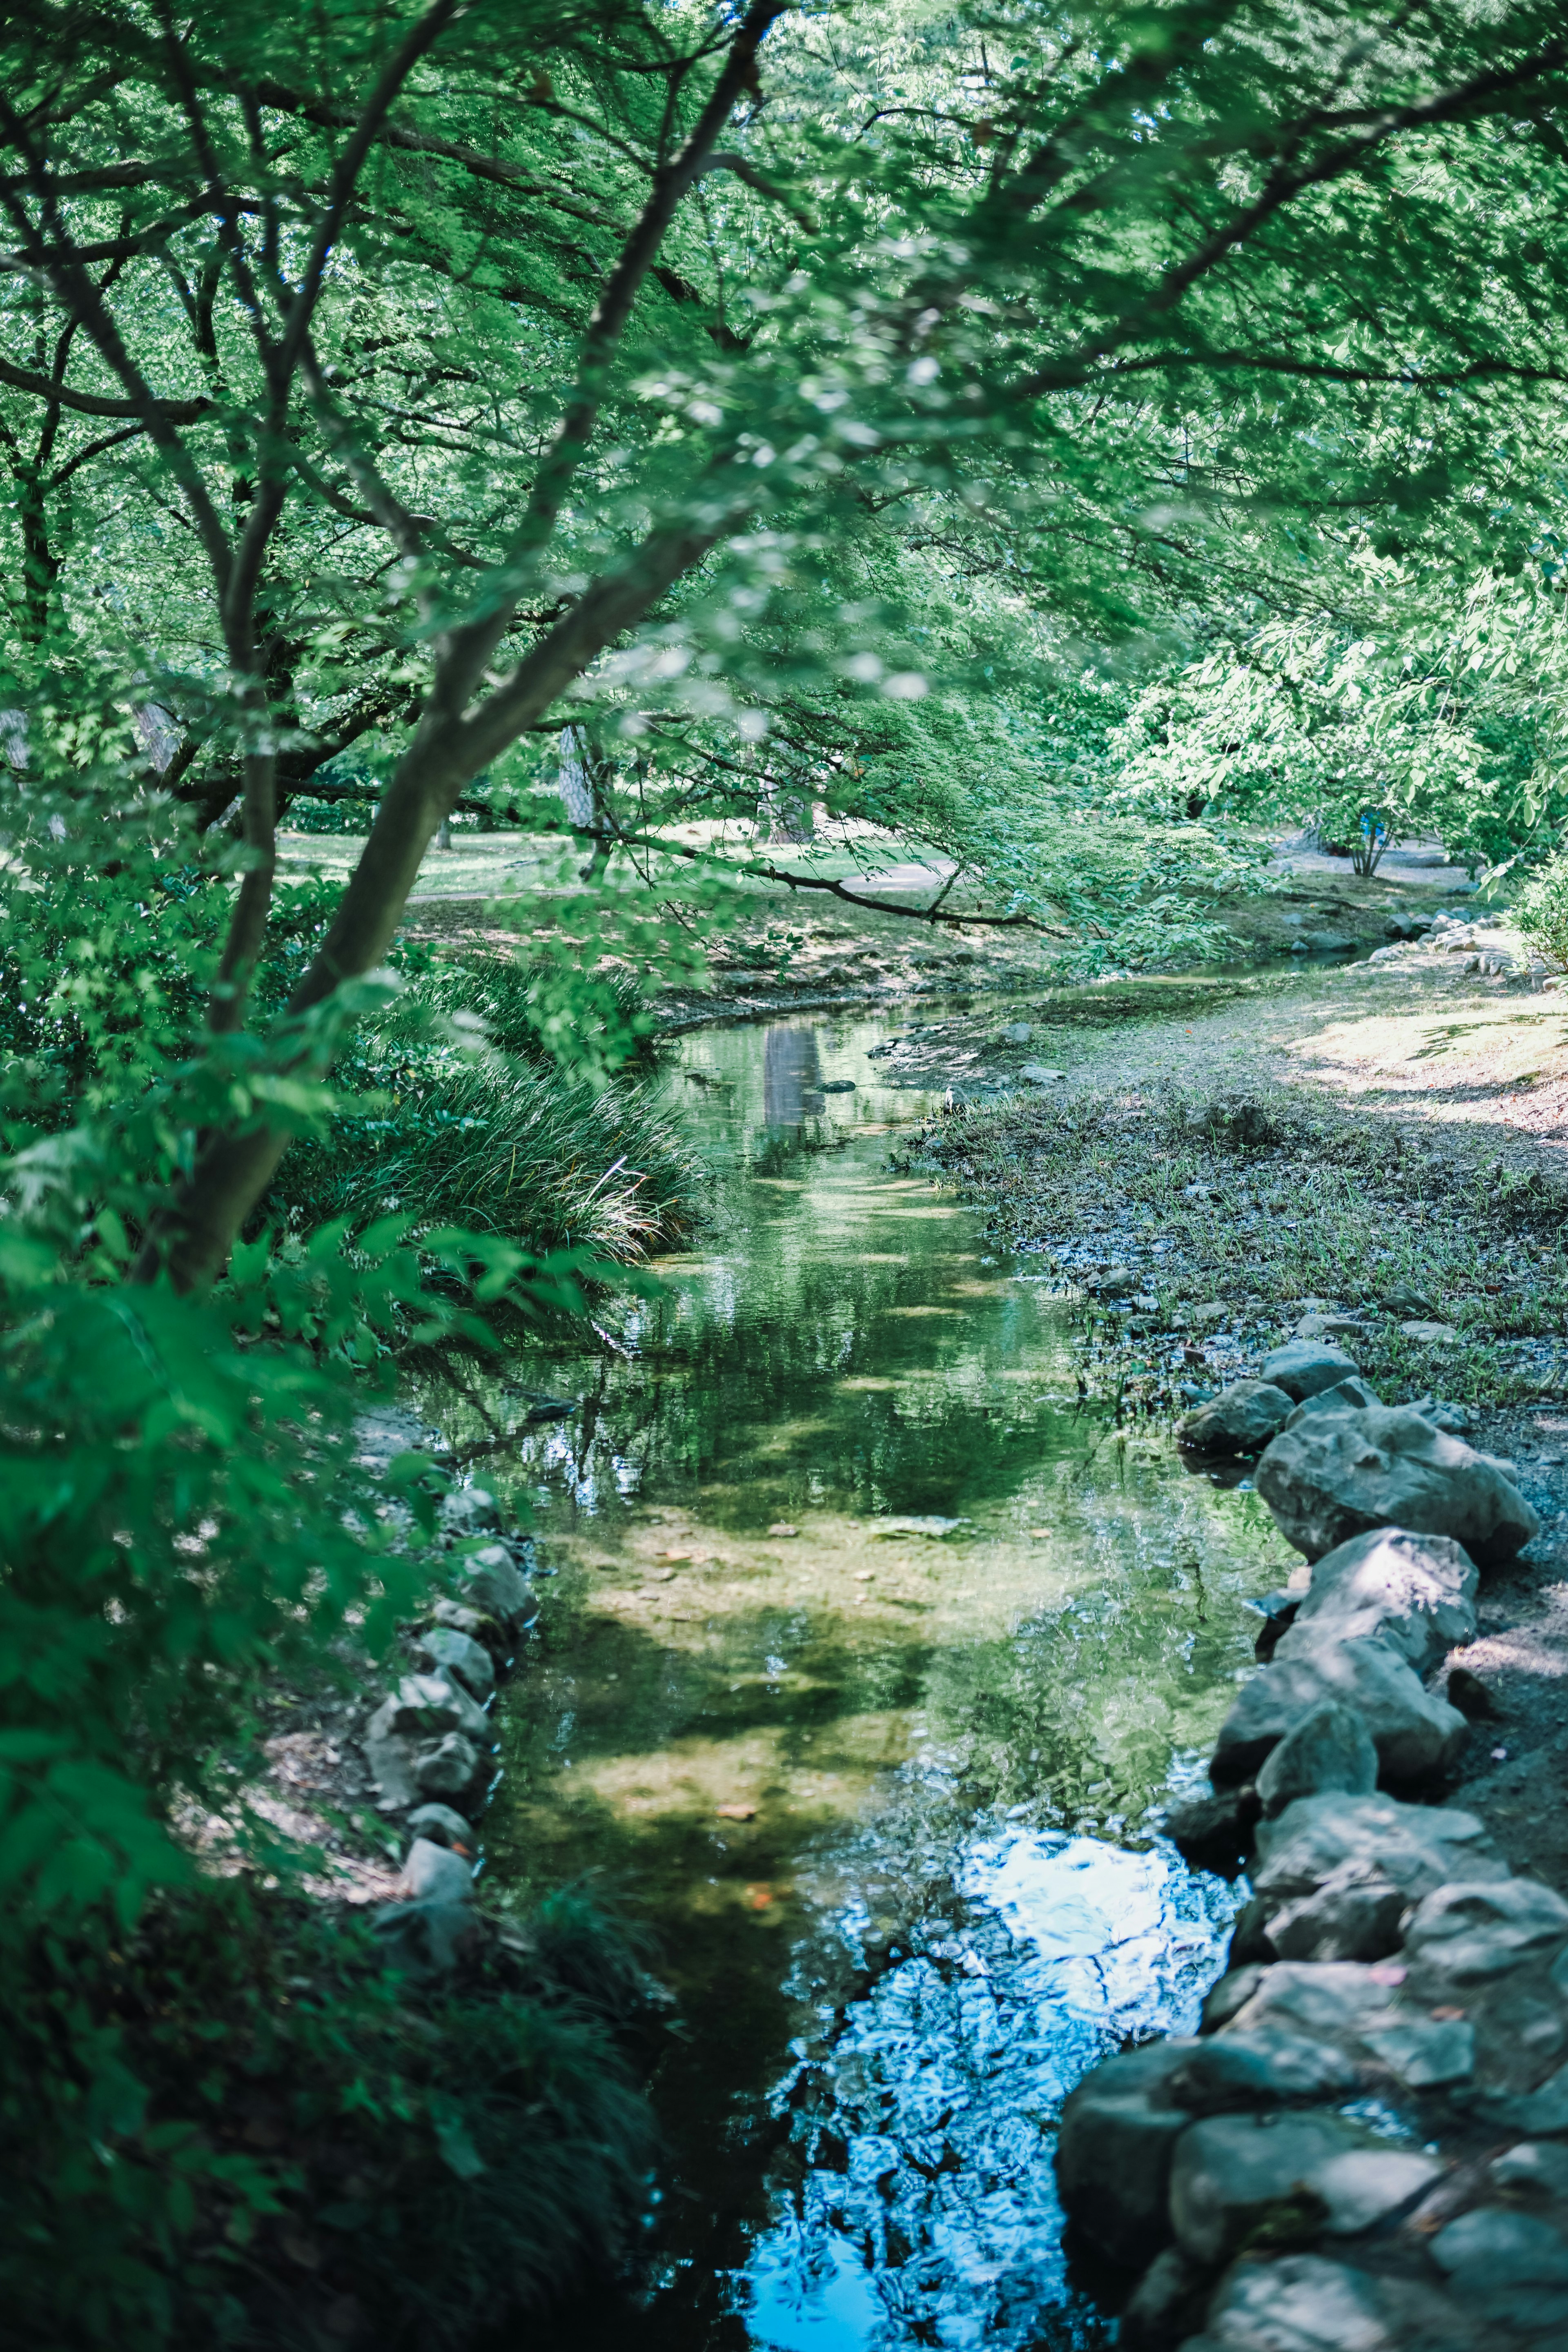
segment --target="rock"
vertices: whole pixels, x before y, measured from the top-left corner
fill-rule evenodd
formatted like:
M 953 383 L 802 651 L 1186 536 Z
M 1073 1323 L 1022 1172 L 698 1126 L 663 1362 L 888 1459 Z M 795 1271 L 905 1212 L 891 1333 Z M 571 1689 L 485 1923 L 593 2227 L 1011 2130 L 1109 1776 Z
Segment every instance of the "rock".
M 378 1809 L 384 1811 L 400 1811 L 415 1803 L 420 1791 L 416 1777 L 420 1744 L 415 1739 L 392 1734 L 380 1735 L 367 1729 L 363 1742 L 372 1780 L 379 1792 Z
M 1116 2344 L 1129 2352 L 1169 2352 L 1190 2334 L 1201 2316 L 1201 2302 L 1210 2283 L 1210 2273 L 1195 2264 L 1176 2247 L 1169 2246 L 1157 2255 L 1121 2312 Z
M 471 1853 L 476 1842 L 475 1832 L 462 1814 L 444 1804 L 429 1802 L 421 1805 L 410 1813 L 405 1828 L 414 1837 L 425 1839 L 466 1853 Z
M 434 1799 L 466 1796 L 477 1785 L 487 1762 L 479 1748 L 461 1732 L 450 1732 L 437 1742 L 421 1748 L 414 1762 L 412 1779 L 421 1795 Z
M 1378 1753 L 1362 1714 L 1331 1699 L 1301 1717 L 1270 1752 L 1258 1778 L 1258 1792 L 1263 1812 L 1273 1817 L 1299 1798 L 1337 1790 L 1359 1796 L 1372 1793 L 1377 1785 Z
M 1460 1882 L 1478 1884 L 1508 1879 L 1508 1867 L 1477 1817 L 1454 1808 L 1407 1805 L 1383 1796 L 1352 1798 L 1331 1795 L 1298 1800 L 1275 1821 L 1261 1822 L 1256 1831 L 1258 1860 L 1252 1875 L 1255 1892 L 1280 1905 L 1311 1895 L 1347 1864 L 1361 1865 L 1368 1879 L 1383 1879 L 1399 1887 L 1412 1905 L 1437 1889 Z
M 1194 1452 L 1218 1454 L 1249 1454 L 1261 1451 L 1282 1426 L 1292 1410 L 1291 1399 L 1285 1390 L 1268 1381 L 1247 1378 L 1226 1388 L 1210 1402 L 1184 1416 L 1176 1428 L 1177 1442 Z
M 1195 1791 L 1174 1801 L 1166 1811 L 1163 1830 L 1191 1866 L 1224 1876 L 1235 1876 L 1250 1847 L 1252 1824 L 1257 1821 L 1259 1809 L 1256 1791 L 1248 1783 L 1218 1791 Z
M 1495 2159 L 1489 2168 L 1489 2178 L 1500 2188 L 1513 2193 L 1568 2200 L 1568 2147 L 1546 2141 L 1520 2143 Z
M 1089 1285 L 1100 1297 L 1111 1298 L 1131 1295 L 1139 1288 L 1139 1279 L 1128 1266 L 1119 1265 L 1110 1267 Z
M 1245 2037 L 1263 2027 L 1282 2028 L 1324 2041 L 1352 2060 L 1363 2054 L 1362 2029 L 1395 2021 L 1401 2013 L 1396 2005 L 1401 1972 L 1395 1966 L 1343 1962 L 1301 1963 L 1283 1960 L 1259 1969 L 1251 1992 L 1221 2030 L 1224 2036 Z
M 482 1953 L 488 1940 L 488 1930 L 468 1902 L 429 1900 L 381 1906 L 374 1915 L 374 1930 L 386 1964 L 417 1977 L 447 1974 Z
M 1020 1066 L 1018 1076 L 1027 1083 L 1038 1086 L 1051 1085 L 1065 1082 L 1068 1075 L 1065 1070 L 1051 1068 L 1037 1063 L 1029 1063 Z
M 1364 1338 L 1366 1330 L 1364 1320 L 1355 1314 L 1314 1311 L 1303 1315 L 1294 1328 L 1292 1338 L 1304 1340 L 1327 1340 Z
M 1115 2261 L 1142 2267 L 1169 2239 L 1168 2187 L 1172 2150 L 1192 2120 L 1181 2110 L 1155 2104 L 1154 2095 L 1185 2053 L 1185 2044 L 1163 2042 L 1128 2053 L 1092 2070 L 1069 2095 L 1063 2106 L 1055 2158 L 1058 2184 L 1064 2207 L 1073 2223 Z
M 1274 2246 L 1320 2234 L 1357 2234 L 1404 2207 L 1441 2176 L 1442 2166 L 1431 2158 L 1378 2147 L 1353 2126 L 1330 2115 L 1287 2113 L 1213 2117 L 1192 2125 L 1176 2142 L 1171 2164 L 1170 2217 L 1178 2245 L 1195 2261 L 1217 2265 L 1264 2234 Z
M 1359 2082 L 1354 2065 L 1323 2042 L 1283 2026 L 1260 2026 L 1256 2032 L 1237 2036 L 1215 2035 L 1185 2045 L 1185 2055 L 1163 2076 L 1157 2098 L 1195 2116 L 1331 2102 L 1352 2095 Z
M 1000 1033 L 999 1043 L 1019 1045 L 1026 1045 L 1033 1040 L 1034 1027 L 1029 1023 L 1019 1021 L 1005 1025 Z
M 1405 2087 L 1415 2091 L 1468 2080 L 1474 2073 L 1476 2054 L 1476 2029 L 1468 2020 L 1435 2020 L 1416 2014 L 1362 2028 L 1361 2042 Z
M 468 1606 L 443 1596 L 432 1604 L 430 1614 L 436 1623 L 467 1634 L 469 1638 L 481 1643 L 496 1640 L 501 1632 L 495 1620 L 476 1607 Z
M 1233 1149 L 1258 1148 L 1275 1140 L 1279 1131 L 1276 1121 L 1265 1106 L 1255 1098 L 1243 1095 L 1226 1095 L 1187 1109 L 1183 1123 L 1189 1134 L 1213 1136 Z
M 452 1534 L 459 1538 L 499 1528 L 500 1524 L 500 1507 L 494 1495 L 476 1485 L 455 1489 L 444 1498 L 440 1507 L 440 1517 L 445 1527 Z
M 412 1736 L 438 1736 L 450 1729 L 487 1742 L 493 1737 L 488 1716 L 460 1685 L 444 1673 L 420 1673 L 401 1676 L 396 1691 L 374 1712 L 366 1728 L 366 1741 L 391 1734 Z
M 396 1893 L 404 1898 L 446 1903 L 468 1901 L 472 1894 L 472 1874 L 468 1864 L 447 1845 L 416 1836 L 405 1859 Z
M 1340 1703 L 1362 1717 L 1377 1750 L 1380 1777 L 1397 1785 L 1426 1780 L 1445 1767 L 1467 1727 L 1458 1712 L 1426 1690 L 1417 1674 L 1382 1639 L 1338 1640 L 1299 1621 L 1279 1642 L 1271 1664 L 1243 1686 L 1222 1727 L 1209 1770 L 1216 1786 L 1254 1777 L 1273 1747 L 1326 1702 Z
M 1314 930 L 1301 933 L 1301 945 L 1306 951 L 1323 954 L 1353 952 L 1357 943 L 1354 938 L 1329 931 Z
M 514 1627 L 531 1621 L 536 1610 L 533 1591 L 522 1578 L 508 1548 L 499 1543 L 484 1547 L 471 1555 L 463 1565 L 464 1593 L 468 1601 L 504 1624 Z
M 1205 2334 L 1189 2338 L 1181 2352 L 1481 2352 L 1470 2321 L 1441 2294 L 1418 2281 L 1365 2273 L 1314 2254 L 1292 2254 L 1268 2264 L 1244 2257 L 1225 2278 L 1210 2305 Z
M 1284 1960 L 1321 1962 L 1343 1960 L 1375 1961 L 1399 1949 L 1401 1923 L 1408 1904 L 1405 1893 L 1386 1878 L 1370 1874 L 1363 1863 L 1343 1863 L 1320 1887 L 1277 1908 L 1269 1897 L 1254 1898 L 1260 1911 L 1259 1938 L 1274 1958 Z
M 1396 1318 L 1409 1318 L 1438 1319 L 1438 1309 L 1424 1296 L 1407 1286 L 1394 1286 L 1381 1295 L 1378 1303 L 1384 1311 Z
M 1262 1359 L 1261 1378 L 1283 1390 L 1298 1402 L 1359 1373 L 1354 1360 L 1340 1348 L 1321 1340 L 1291 1339 Z
M 1342 1381 L 1307 1398 L 1295 1407 L 1285 1426 L 1291 1429 L 1305 1420 L 1321 1413 L 1359 1412 L 1380 1402 L 1375 1392 L 1366 1381 L 1358 1375 Z
M 1539 1531 L 1539 1517 L 1491 1460 L 1407 1409 L 1377 1406 L 1356 1413 L 1312 1417 L 1275 1437 L 1258 1463 L 1255 1482 L 1291 1546 L 1313 1560 L 1373 1527 L 1396 1527 L 1416 1533 L 1451 1537 L 1482 1567 L 1505 1561 Z
M 1437 1999 L 1448 1987 L 1469 1987 L 1505 1973 L 1531 1959 L 1551 1957 L 1568 1947 L 1568 1903 L 1543 1884 L 1521 1877 L 1440 1886 L 1420 1900 L 1405 1929 L 1405 1943 L 1413 1968 L 1419 1963 L 1424 1984 L 1441 1979 L 1434 1988 Z
M 1532 2215 L 1486 2205 L 1461 2214 L 1429 2241 L 1431 2259 L 1448 2277 L 1455 2293 L 1482 2318 L 1489 2342 L 1518 2341 L 1522 2335 L 1544 2349 L 1548 2343 L 1561 2344 L 1568 2321 L 1568 2246 L 1555 2228 Z
M 1420 1536 L 1394 1528 L 1372 1530 L 1340 1546 L 1316 1562 L 1296 1622 L 1342 1639 L 1378 1637 L 1422 1676 L 1433 1672 L 1450 1649 L 1473 1641 L 1477 1628 L 1475 1597 L 1479 1578 L 1473 1560 L 1458 1543 L 1440 1536 Z
M 1497 2102 L 1495 2109 L 1497 2119 L 1510 2128 L 1547 2137 L 1568 2134 L 1568 2064 L 1564 2064 L 1529 2093 Z
M 1440 1321 L 1419 1319 L 1401 1322 L 1398 1328 L 1401 1336 L 1418 1344 L 1435 1345 L 1450 1343 L 1458 1337 L 1456 1328 Z
M 421 1636 L 415 1646 L 416 1661 L 427 1669 L 446 1675 L 462 1685 L 478 1703 L 490 1696 L 495 1688 L 495 1670 L 488 1652 L 467 1633 L 447 1626 L 437 1626 Z
M 843 1078 L 833 1080 L 824 1081 L 819 1090 L 824 1094 L 840 1094 L 857 1090 L 857 1082 L 851 1079 Z
M 1471 1669 L 1460 1664 L 1450 1667 L 1446 1688 L 1446 1696 L 1449 1703 L 1470 1722 L 1496 1719 L 1500 1711 L 1487 1685 Z
M 1295 1621 L 1303 1595 L 1300 1591 L 1281 1588 L 1246 1601 L 1245 1605 L 1261 1614 L 1265 1621 L 1255 1638 L 1255 1654 L 1260 1663 L 1267 1663 L 1272 1656 L 1280 1638 Z
M 1267 1971 L 1264 1965 L 1244 1965 L 1227 1969 L 1211 1989 L 1203 2004 L 1201 2032 L 1205 2034 L 1220 2032 L 1249 2002 L 1258 1990 Z

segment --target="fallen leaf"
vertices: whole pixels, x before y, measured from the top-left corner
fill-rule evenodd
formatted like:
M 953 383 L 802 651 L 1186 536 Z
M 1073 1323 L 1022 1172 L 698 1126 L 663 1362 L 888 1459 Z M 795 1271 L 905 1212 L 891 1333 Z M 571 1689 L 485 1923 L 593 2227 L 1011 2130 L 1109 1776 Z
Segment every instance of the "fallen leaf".
M 655 1568 L 647 1571 L 650 1580 L 660 1583 L 665 1583 L 673 1580 L 675 1570 L 669 1568 Z
M 772 1906 L 773 1898 L 771 1889 L 763 1885 L 750 1885 L 745 1890 L 746 1899 L 750 1907 L 755 1910 L 766 1909 Z
M 1468 2012 L 1461 2007 L 1446 2003 L 1431 2009 L 1428 2013 L 1432 2020 L 1444 2022 L 1464 2021 Z
M 874 1580 L 876 1572 L 868 1570 L 855 1572 L 855 1580 L 864 1582 Z
M 787 1523 L 779 1522 L 770 1525 L 765 1533 L 771 1538 L 793 1538 L 798 1536 L 799 1530 L 797 1527 Z
M 658 1556 L 667 1562 L 684 1563 L 692 1559 L 693 1554 L 689 1551 L 675 1549 L 667 1549 Z
M 741 1821 L 748 1821 L 754 1818 L 758 1810 L 755 1804 L 740 1801 L 720 1803 L 715 1809 L 717 1815 L 721 1818 Z

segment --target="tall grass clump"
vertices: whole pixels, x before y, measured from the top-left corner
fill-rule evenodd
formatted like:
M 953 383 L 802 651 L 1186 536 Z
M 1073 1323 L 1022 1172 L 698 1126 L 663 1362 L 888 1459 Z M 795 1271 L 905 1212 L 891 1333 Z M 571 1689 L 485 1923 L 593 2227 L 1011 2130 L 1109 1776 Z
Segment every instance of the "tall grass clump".
M 295 1144 L 280 1168 L 276 1194 L 297 1226 L 345 1217 L 356 1224 L 394 1210 L 505 1235 L 539 1250 L 583 1246 L 615 1263 L 633 1263 L 679 1242 L 689 1230 L 704 1176 L 661 1094 L 657 1066 L 628 990 L 625 1003 L 633 1053 L 615 1076 L 574 1074 L 542 1051 L 532 1018 L 531 977 L 525 964 L 464 961 L 430 963 L 359 1039 L 340 1066 L 343 1081 L 365 1108 L 337 1116 L 325 1137 Z

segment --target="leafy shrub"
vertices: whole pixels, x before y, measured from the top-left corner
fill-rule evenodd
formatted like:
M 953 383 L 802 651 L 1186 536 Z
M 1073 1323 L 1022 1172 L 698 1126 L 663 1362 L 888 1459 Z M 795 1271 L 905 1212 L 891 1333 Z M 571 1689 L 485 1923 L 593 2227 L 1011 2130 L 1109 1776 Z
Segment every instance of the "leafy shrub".
M 1546 956 L 1559 965 L 1568 966 L 1568 851 L 1560 851 L 1533 874 L 1515 903 L 1513 913 L 1521 931 Z

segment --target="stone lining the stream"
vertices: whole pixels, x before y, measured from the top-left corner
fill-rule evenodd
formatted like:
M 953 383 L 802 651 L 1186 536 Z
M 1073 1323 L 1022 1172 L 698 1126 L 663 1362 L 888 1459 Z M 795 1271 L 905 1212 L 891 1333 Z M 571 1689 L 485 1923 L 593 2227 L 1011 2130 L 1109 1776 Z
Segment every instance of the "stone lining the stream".
M 519 1636 L 537 1613 L 534 1593 L 522 1572 L 530 1553 L 520 1530 L 503 1531 L 499 1506 L 488 1491 L 473 1485 L 456 1488 L 442 1503 L 442 1535 L 453 1574 L 453 1591 L 437 1597 L 422 1623 L 405 1634 L 404 1647 L 411 1667 L 365 1723 L 362 1743 L 382 1814 L 403 1816 L 407 1850 L 393 1901 L 377 1908 L 374 1925 L 389 1964 L 416 1976 L 444 1975 L 481 1955 L 499 1927 L 472 1906 L 478 1828 L 494 1773 L 496 1745 L 489 1716 L 499 1676 L 509 1670 Z
M 1501 1465 L 1361 1394 L 1324 1414 L 1298 1415 L 1262 1456 L 1256 1483 L 1294 1543 L 1299 1481 L 1268 1475 L 1270 1457 L 1298 1454 L 1297 1430 L 1333 1432 L 1372 1527 L 1328 1548 L 1329 1523 L 1299 1548 L 1318 1555 L 1284 1636 L 1268 1621 L 1258 1648 L 1271 1659 L 1240 1691 L 1210 1766 L 1215 1794 L 1173 1811 L 1168 1832 L 1194 1863 L 1247 1862 L 1253 1895 L 1237 1916 L 1226 1972 L 1207 1997 L 1199 2033 L 1133 2048 L 1087 2074 L 1065 2103 L 1057 2161 L 1061 2200 L 1079 2238 L 1136 2280 L 1118 2341 L 1144 2352 L 1543 2352 L 1568 2340 L 1568 1902 L 1510 1870 L 1476 1818 L 1455 1806 L 1408 1801 L 1435 1789 L 1464 1719 L 1425 1687 L 1450 1647 L 1473 1638 L 1478 1571 L 1512 1554 L 1537 1525 Z M 1420 1526 L 1399 1526 L 1397 1477 L 1373 1499 L 1384 1426 L 1398 1420 L 1409 1453 L 1443 1474 L 1426 1480 Z

